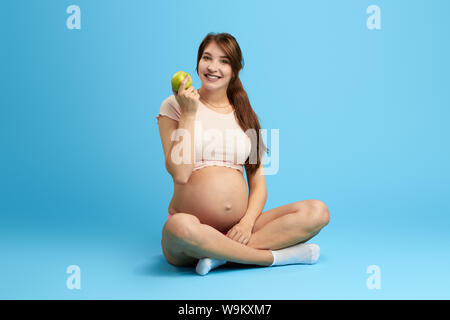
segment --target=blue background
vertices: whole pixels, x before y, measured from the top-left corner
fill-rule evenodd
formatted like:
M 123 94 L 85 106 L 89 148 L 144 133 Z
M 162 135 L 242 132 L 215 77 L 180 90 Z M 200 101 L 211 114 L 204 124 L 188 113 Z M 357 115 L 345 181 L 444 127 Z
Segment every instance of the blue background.
M 29 1 L 5 1 L 1 9 L 0 176 L 0 298 L 5 299 L 449 299 L 449 180 L 449 65 L 449 1 L 234 1 Z M 264 129 L 280 129 L 280 167 L 277 175 L 267 176 L 268 198 L 265 210 L 299 200 L 320 199 L 330 207 L 331 223 L 310 241 L 321 246 L 321 256 L 317 265 L 296 265 L 272 268 L 223 266 L 204 277 L 197 276 L 192 268 L 174 268 L 164 260 L 159 242 L 174 184 L 166 169 L 156 118 L 161 102 L 171 94 L 170 77 L 179 69 L 191 73 L 195 89 L 202 85 L 195 71 L 198 46 L 208 32 L 228 32 L 238 40 L 246 63 L 239 76 Z M 381 7 L 381 30 L 368 30 L 366 8 L 373 3 Z M 81 30 L 68 30 L 66 8 L 73 3 L 81 8 Z M 66 268 L 74 264 L 81 268 L 81 290 L 68 290 Z M 381 290 L 369 290 L 366 285 L 369 265 L 379 265 L 381 272 Z

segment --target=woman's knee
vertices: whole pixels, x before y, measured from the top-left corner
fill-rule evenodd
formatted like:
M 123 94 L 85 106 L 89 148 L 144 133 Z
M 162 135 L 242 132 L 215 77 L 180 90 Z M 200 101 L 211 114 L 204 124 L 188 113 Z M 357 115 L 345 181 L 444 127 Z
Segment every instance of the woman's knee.
M 298 204 L 297 214 L 293 215 L 298 219 L 291 222 L 287 221 L 286 222 L 292 225 L 297 225 L 301 226 L 302 230 L 309 227 L 312 231 L 319 230 L 326 226 L 329 222 L 330 217 L 329 210 L 325 203 L 320 200 L 311 199 L 313 200 L 308 200 L 300 201 Z
M 324 227 L 329 223 L 330 217 L 329 209 L 328 208 L 324 202 L 320 200 L 310 200 L 311 211 L 315 219 L 314 219 L 316 223 L 320 229 Z
M 164 238 L 164 233 L 174 241 L 178 243 L 184 243 L 192 245 L 198 244 L 199 240 L 199 234 L 198 230 L 200 225 L 199 219 L 193 215 L 185 213 L 176 213 L 170 218 L 166 222 L 163 229 L 163 236 Z

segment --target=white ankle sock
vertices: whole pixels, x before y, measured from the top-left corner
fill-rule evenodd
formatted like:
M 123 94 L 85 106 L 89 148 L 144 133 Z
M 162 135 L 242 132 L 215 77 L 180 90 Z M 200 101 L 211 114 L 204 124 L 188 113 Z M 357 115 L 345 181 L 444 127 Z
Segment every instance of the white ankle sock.
M 312 264 L 316 263 L 320 255 L 320 247 L 315 244 L 305 243 L 301 243 L 287 248 L 271 251 L 273 256 L 274 260 L 271 266 L 279 265 L 298 264 Z M 226 260 L 220 260 L 209 258 L 203 258 L 198 261 L 196 269 L 197 274 L 201 275 L 205 275 L 214 269 L 226 263 Z
M 203 258 L 198 261 L 196 268 L 196 272 L 200 275 L 206 275 L 209 271 L 222 265 L 226 263 L 228 261 L 208 258 Z
M 320 248 L 317 244 L 304 243 L 300 243 L 283 249 L 271 251 L 273 256 L 274 260 L 271 266 L 279 265 L 298 264 L 312 264 L 316 263 L 320 255 Z

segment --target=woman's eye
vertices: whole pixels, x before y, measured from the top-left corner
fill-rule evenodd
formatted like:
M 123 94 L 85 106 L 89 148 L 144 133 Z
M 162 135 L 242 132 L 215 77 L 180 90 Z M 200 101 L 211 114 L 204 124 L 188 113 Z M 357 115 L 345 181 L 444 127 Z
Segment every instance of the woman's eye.
M 228 60 L 222 60 L 222 62 L 227 63 L 228 63 Z M 209 57 L 208 56 L 204 56 L 204 59 L 209 59 Z

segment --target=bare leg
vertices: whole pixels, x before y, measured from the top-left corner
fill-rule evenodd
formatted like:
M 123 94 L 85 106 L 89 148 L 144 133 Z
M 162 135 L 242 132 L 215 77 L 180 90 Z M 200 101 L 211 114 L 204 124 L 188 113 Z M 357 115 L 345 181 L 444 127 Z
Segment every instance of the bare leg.
M 254 231 L 247 245 L 254 248 L 275 250 L 285 248 L 299 243 L 306 242 L 319 233 L 321 229 L 327 225 L 329 221 L 329 210 L 323 202 L 316 200 L 308 200 L 272 209 L 263 214 L 260 221 L 255 224 Z
M 199 259 L 207 257 L 209 258 L 228 261 L 243 264 L 248 264 L 264 266 L 270 266 L 273 262 L 273 257 L 270 250 L 262 250 L 253 248 L 239 243 L 227 237 L 209 225 L 201 224 L 199 220 L 193 215 L 182 213 L 177 213 L 166 222 L 163 231 L 163 249 L 165 249 L 166 259 L 171 263 L 177 265 L 189 264 L 186 258 L 190 256 L 192 264 L 192 258 Z
M 298 243 L 306 242 L 317 234 L 318 234 L 322 227 L 319 225 L 312 225 L 306 216 L 300 217 L 294 213 L 283 216 L 269 223 L 257 232 L 253 233 L 247 245 L 253 248 L 275 250 L 288 247 Z M 304 222 L 297 223 L 299 220 Z

